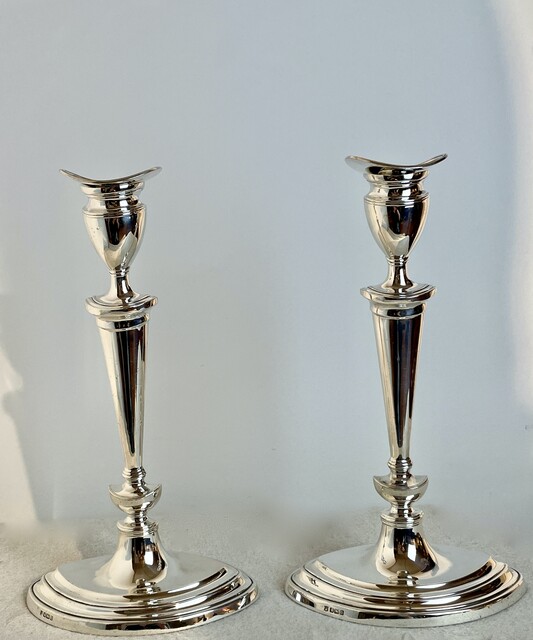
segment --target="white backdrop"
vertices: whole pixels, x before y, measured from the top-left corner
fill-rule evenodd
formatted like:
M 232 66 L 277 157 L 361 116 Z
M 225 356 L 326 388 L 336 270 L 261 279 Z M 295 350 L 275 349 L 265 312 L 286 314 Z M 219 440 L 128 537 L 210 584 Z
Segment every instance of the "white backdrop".
M 157 514 L 187 508 L 241 510 L 281 506 L 320 513 L 383 505 L 372 489 L 371 475 L 385 472 L 388 448 L 370 310 L 357 291 L 384 278 L 386 262 L 368 232 L 362 204 L 367 184 L 342 161 L 350 153 L 396 162 L 416 162 L 446 151 L 450 159 L 433 169 L 425 185 L 433 196 L 428 223 L 410 262 L 413 279 L 438 285 L 438 295 L 428 304 L 411 445 L 416 473 L 429 473 L 430 487 L 423 502 L 449 511 L 473 533 L 491 526 L 516 539 L 532 534 L 533 440 L 533 268 L 532 264 L 533 12 L 528 2 L 435 1 L 395 2 L 280 0 L 157 0 L 3 1 L 0 7 L 0 163 L 0 376 L 4 520 L 59 519 L 113 514 L 105 485 L 119 481 L 122 463 L 108 383 L 95 322 L 84 310 L 84 298 L 107 289 L 107 272 L 86 237 L 81 210 L 86 197 L 57 172 L 62 167 L 93 177 L 117 177 L 160 163 L 165 171 L 142 192 L 149 216 L 144 242 L 131 273 L 136 290 L 160 296 L 152 315 L 148 362 L 145 463 L 150 481 L 163 481 L 164 495 Z

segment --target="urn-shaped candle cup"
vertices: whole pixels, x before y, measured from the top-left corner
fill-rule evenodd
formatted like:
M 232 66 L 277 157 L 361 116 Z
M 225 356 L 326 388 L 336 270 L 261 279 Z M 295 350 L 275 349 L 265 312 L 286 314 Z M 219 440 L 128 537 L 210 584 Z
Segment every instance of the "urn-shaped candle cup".
M 146 206 L 138 199 L 146 181 L 160 173 L 161 167 L 154 167 L 145 171 L 122 178 L 103 180 L 90 179 L 63 169 L 61 173 L 79 183 L 82 190 L 88 197 L 88 201 L 83 210 L 85 224 L 90 238 L 94 247 L 106 265 L 111 275 L 110 289 L 106 295 L 93 298 L 109 305 L 117 304 L 121 301 L 130 304 L 136 301 L 137 295 L 130 287 L 128 277 L 130 267 L 140 247 L 144 231 L 146 211 Z
M 356 156 L 346 157 L 347 164 L 362 173 L 370 185 L 370 190 L 364 199 L 366 217 L 373 237 L 387 258 L 389 269 L 388 277 L 380 286 L 387 291 L 402 293 L 414 285 L 407 275 L 407 261 L 411 252 L 418 240 L 425 224 L 429 205 L 429 194 L 424 189 L 423 181 L 427 176 L 430 167 L 443 161 L 447 156 L 442 154 L 420 164 L 411 166 L 382 163 Z

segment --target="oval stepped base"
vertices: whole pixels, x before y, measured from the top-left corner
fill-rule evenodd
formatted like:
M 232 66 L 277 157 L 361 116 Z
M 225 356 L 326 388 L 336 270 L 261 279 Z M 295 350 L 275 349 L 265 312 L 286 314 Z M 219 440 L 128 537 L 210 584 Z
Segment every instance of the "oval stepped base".
M 44 622 L 68 630 L 101 635 L 139 635 L 159 633 L 200 625 L 239 611 L 253 602 L 257 595 L 256 587 L 249 577 L 231 566 L 216 560 L 193 554 L 181 552 L 170 557 L 167 574 L 156 586 L 150 585 L 128 590 L 114 586 L 101 570 L 108 563 L 109 557 L 97 557 L 66 564 L 47 574 L 32 585 L 28 592 L 27 603 L 31 612 Z
M 438 567 L 428 575 L 392 580 L 378 570 L 374 544 L 336 551 L 315 559 L 293 573 L 286 582 L 286 594 L 300 604 L 320 613 L 348 621 L 381 626 L 424 627 L 451 625 L 478 619 L 496 613 L 517 601 L 526 592 L 521 575 L 516 571 L 480 552 L 463 550 L 450 547 L 433 547 L 439 558 Z

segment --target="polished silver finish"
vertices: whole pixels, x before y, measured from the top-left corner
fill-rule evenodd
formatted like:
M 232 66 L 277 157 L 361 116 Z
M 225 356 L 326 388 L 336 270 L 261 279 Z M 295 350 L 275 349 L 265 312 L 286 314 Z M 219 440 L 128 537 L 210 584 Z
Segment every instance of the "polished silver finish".
M 126 516 L 118 525 L 118 544 L 114 554 L 65 564 L 42 577 L 28 590 L 27 603 L 32 614 L 49 624 L 74 631 L 106 635 L 135 635 L 161 632 L 199 625 L 236 612 L 252 603 L 258 593 L 253 581 L 243 573 L 226 563 L 189 553 L 170 554 L 161 546 L 157 523 L 149 519 L 147 511 L 160 499 L 161 485 L 147 486 L 142 461 L 146 338 L 150 309 L 158 302 L 154 296 L 137 294 L 129 285 L 128 272 L 141 242 L 145 220 L 145 206 L 137 199 L 145 181 L 158 174 L 161 168 L 154 168 L 135 175 L 109 180 L 91 180 L 66 171 L 61 172 L 79 182 L 89 201 L 84 210 L 85 223 L 94 246 L 111 273 L 111 287 L 105 295 L 86 299 L 87 310 L 96 318 L 104 351 L 125 462 L 122 485 L 109 487 L 112 501 Z
M 353 622 L 389 626 L 438 626 L 474 620 L 497 612 L 518 600 L 526 591 L 519 572 L 481 552 L 429 545 L 422 528 L 422 512 L 413 506 L 427 488 L 427 477 L 412 475 L 409 451 L 411 423 L 417 364 L 426 301 L 436 292 L 433 286 L 411 282 L 407 272 L 408 257 L 423 230 L 430 198 L 422 186 L 429 167 L 446 159 L 444 154 L 418 165 L 393 165 L 350 156 L 347 163 L 364 174 L 371 187 L 365 199 L 365 211 L 373 237 L 387 257 L 388 275 L 382 284 L 362 289 L 362 295 L 370 301 L 378 351 L 390 448 L 387 475 L 373 477 L 377 493 L 390 503 L 390 509 L 381 515 L 381 530 L 377 544 L 335 551 L 310 562 L 292 574 L 286 583 L 286 593 L 297 602 L 321 613 Z

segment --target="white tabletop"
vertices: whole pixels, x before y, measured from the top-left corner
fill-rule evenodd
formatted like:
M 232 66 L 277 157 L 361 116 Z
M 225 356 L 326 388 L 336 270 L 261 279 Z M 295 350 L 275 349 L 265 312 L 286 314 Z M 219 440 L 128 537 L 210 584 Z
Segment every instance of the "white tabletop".
M 294 604 L 284 595 L 283 586 L 287 575 L 301 563 L 333 550 L 376 540 L 379 528 L 379 510 L 354 511 L 345 517 L 332 515 L 328 519 L 311 515 L 295 517 L 291 514 L 235 515 L 191 510 L 178 516 L 156 510 L 163 542 L 167 548 L 197 552 L 227 561 L 251 575 L 258 584 L 260 596 L 253 605 L 233 616 L 190 630 L 146 636 L 153 639 L 168 638 L 177 632 L 183 640 L 258 640 L 278 638 L 305 639 L 432 640 L 447 639 L 490 640 L 525 640 L 532 637 L 531 622 L 533 591 L 529 591 L 518 603 L 503 612 L 475 622 L 431 629 L 371 627 L 328 618 Z M 106 519 L 32 526 L 25 530 L 7 531 L 2 546 L 0 580 L 0 605 L 3 623 L 0 627 L 0 638 L 54 640 L 82 637 L 76 634 L 49 626 L 33 617 L 25 607 L 25 593 L 30 583 L 59 564 L 81 558 L 112 553 L 115 539 L 114 520 Z M 491 538 L 491 531 L 476 531 L 476 522 L 465 522 L 460 526 L 442 511 L 426 507 L 425 529 L 431 543 L 458 544 L 468 549 L 481 548 L 521 571 L 527 583 L 533 584 L 533 562 L 526 554 L 526 545 L 512 544 Z M 478 536 L 478 542 L 466 536 L 466 529 Z

